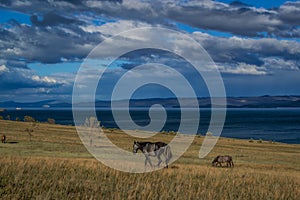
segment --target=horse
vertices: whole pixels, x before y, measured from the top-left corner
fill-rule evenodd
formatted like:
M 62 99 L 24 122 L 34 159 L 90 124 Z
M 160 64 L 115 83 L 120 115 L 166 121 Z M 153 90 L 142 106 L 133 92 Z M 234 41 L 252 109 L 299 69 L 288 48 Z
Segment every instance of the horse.
M 212 162 L 212 166 L 217 167 L 218 165 L 219 164 L 222 168 L 222 163 L 226 163 L 226 167 L 234 167 L 234 165 L 232 157 L 228 155 L 222 156 L 218 155 Z
M 6 136 L 7 135 L 3 134 L 1 139 L 2 143 L 6 143 Z
M 134 141 L 133 148 L 133 152 L 134 154 L 138 152 L 138 150 L 142 151 L 142 152 L 145 156 L 145 167 L 146 167 L 148 161 L 151 167 L 153 167 L 152 163 L 150 159 L 150 156 L 154 156 L 158 158 L 158 162 L 157 166 L 159 167 L 162 161 L 161 156 L 162 155 L 164 156 L 165 160 L 166 168 L 168 168 L 168 164 L 172 157 L 172 153 L 169 145 L 163 142 L 154 142 L 156 143 L 148 142 L 140 142 Z

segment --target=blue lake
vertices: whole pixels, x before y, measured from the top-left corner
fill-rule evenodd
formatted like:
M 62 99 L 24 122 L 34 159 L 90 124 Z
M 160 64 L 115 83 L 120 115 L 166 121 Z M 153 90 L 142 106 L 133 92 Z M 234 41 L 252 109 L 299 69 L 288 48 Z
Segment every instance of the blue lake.
M 226 121 L 221 136 L 226 137 L 248 139 L 252 138 L 255 139 L 271 140 L 280 142 L 289 143 L 300 144 L 300 108 L 292 108 L 264 109 L 260 108 L 258 109 L 251 108 L 247 109 L 228 109 L 226 112 Z M 68 109 L 46 109 L 42 110 L 38 109 L 23 109 L 21 110 L 7 110 L 3 112 L 0 112 L 0 115 L 5 117 L 9 114 L 13 121 L 18 116 L 21 120 L 26 115 L 32 116 L 37 120 L 44 123 L 49 118 L 54 118 L 57 124 L 70 125 L 74 125 L 73 119 L 72 110 Z M 169 131 L 177 131 L 181 120 L 181 113 L 179 109 L 171 109 L 167 111 L 167 120 L 162 130 Z M 108 128 L 118 128 L 118 126 L 115 122 L 111 111 L 107 109 L 98 109 L 97 114 L 98 118 L 101 122 L 101 124 Z M 142 109 L 132 109 L 130 114 L 135 123 L 141 126 L 149 124 L 150 120 L 148 110 Z M 207 131 L 211 115 L 211 111 L 208 109 L 200 109 L 200 121 L 198 130 L 198 134 L 205 134 Z M 82 111 L 83 115 L 84 117 L 84 111 Z M 127 118 L 123 120 L 129 120 Z M 194 120 L 192 118 L 188 120 Z

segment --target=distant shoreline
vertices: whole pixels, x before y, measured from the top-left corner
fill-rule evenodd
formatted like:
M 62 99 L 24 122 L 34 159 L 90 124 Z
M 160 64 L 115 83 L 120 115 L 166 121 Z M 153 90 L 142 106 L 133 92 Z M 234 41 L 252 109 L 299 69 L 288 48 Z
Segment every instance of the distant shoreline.
M 50 111 L 61 110 L 72 111 L 73 109 L 78 110 L 86 111 L 95 109 L 97 111 L 106 111 L 113 110 L 109 107 L 98 107 L 94 108 L 86 107 L 78 107 L 74 108 L 70 107 L 52 107 L 48 108 L 36 107 L 32 107 L 16 108 L 7 107 L 7 108 L 0 109 L 0 112 L 9 111 L 18 111 L 25 110 L 29 111 L 33 110 L 40 111 Z M 226 108 L 214 108 L 216 110 L 224 110 L 222 109 L 231 110 L 250 110 L 248 111 L 255 110 L 300 110 L 300 107 L 228 107 Z M 174 107 L 164 107 L 164 109 L 169 110 L 174 110 L 174 111 L 183 109 L 190 110 L 196 109 L 203 110 L 211 110 L 212 108 L 210 107 L 198 107 L 200 108 L 184 107 L 180 108 Z M 136 111 L 140 110 L 142 111 L 149 110 L 150 107 L 130 107 L 129 110 L 136 110 Z M 121 107 L 117 107 L 116 110 L 127 110 L 128 108 Z M 151 108 L 155 110 L 161 110 L 156 108 Z
M 198 97 L 195 105 L 195 99 L 191 98 L 157 98 L 141 99 L 119 100 L 113 100 L 114 107 L 127 108 L 125 107 L 138 108 L 150 107 L 156 104 L 158 104 L 166 108 L 189 108 L 197 106 L 200 108 L 212 108 L 212 104 L 214 108 L 222 108 L 226 106 L 228 108 L 300 108 L 300 96 L 261 96 L 257 97 L 226 97 L 226 102 L 223 102 L 224 98 L 220 98 Z M 19 108 L 23 109 L 32 108 L 48 109 L 59 108 L 83 108 L 95 106 L 97 108 L 110 108 L 113 101 L 107 100 L 96 100 L 92 102 L 77 102 L 53 100 L 49 100 L 34 102 L 20 102 L 10 101 L 0 102 L 0 108 L 5 108 L 14 109 Z

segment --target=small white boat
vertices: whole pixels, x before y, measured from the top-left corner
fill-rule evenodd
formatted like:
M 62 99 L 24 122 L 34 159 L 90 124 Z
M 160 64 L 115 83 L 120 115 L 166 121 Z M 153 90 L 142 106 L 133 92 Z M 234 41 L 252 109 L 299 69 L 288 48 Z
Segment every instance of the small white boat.
M 16 110 L 22 110 L 22 108 L 18 107 L 16 107 Z

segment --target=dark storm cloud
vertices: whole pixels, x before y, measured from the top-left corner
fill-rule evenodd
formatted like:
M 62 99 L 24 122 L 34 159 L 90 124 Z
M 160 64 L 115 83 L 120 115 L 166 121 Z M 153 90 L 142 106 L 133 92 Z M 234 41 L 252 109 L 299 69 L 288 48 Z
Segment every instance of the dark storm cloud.
M 172 9 L 168 9 L 166 15 L 171 19 L 195 27 L 206 29 L 216 30 L 236 34 L 250 36 L 255 36 L 262 32 L 268 32 L 272 31 L 272 29 L 280 24 L 279 19 L 274 18 L 274 14 L 267 12 L 259 13 L 253 9 L 245 8 L 237 8 L 225 7 L 221 9 L 209 9 L 200 6 L 196 7 L 187 5 L 187 6 L 176 7 Z
M 10 61 L 4 62 L 2 60 L 2 63 L 5 63 L 5 65 L 16 68 L 29 69 L 27 66 L 26 62 L 22 61 L 12 60 L 8 60 Z M 0 65 L 1 63 L 1 62 L 0 60 Z
M 297 27 L 300 23 L 300 2 L 287 3 L 276 9 L 270 9 L 256 8 L 241 4 L 238 5 L 240 6 L 220 4 L 216 2 L 208 4 L 187 4 L 180 6 L 173 6 L 165 10 L 166 16 L 170 19 L 196 27 L 204 29 L 208 29 L 246 36 L 264 36 L 264 34 L 271 36 L 278 36 L 282 35 L 282 32 L 289 31 L 292 33 L 288 37 L 298 37 L 299 34 L 294 35 L 293 33 L 300 29 Z
M 109 18 L 135 20 L 155 24 L 161 24 L 170 25 L 174 22 L 180 22 L 194 27 L 219 31 L 246 36 L 262 36 L 262 34 L 267 34 L 271 36 L 276 35 L 280 36 L 284 32 L 288 30 L 292 33 L 289 37 L 296 37 L 300 34 L 292 35 L 300 29 L 296 26 L 300 25 L 300 13 L 299 2 L 289 2 L 284 4 L 278 8 L 274 9 L 254 8 L 244 4 L 233 4 L 229 5 L 215 1 L 203 0 L 205 1 L 188 1 L 184 3 L 181 1 L 142 1 L 133 0 L 119 1 L 40 1 L 34 0 L 32 1 L 15 1 L 12 3 L 1 2 L 0 6 L 26 13 L 32 14 L 32 21 L 38 24 L 54 24 L 58 21 L 62 23 L 69 23 L 75 12 L 88 12 L 98 17 L 105 16 Z M 35 14 L 43 15 L 46 20 L 40 22 Z M 59 13 L 60 15 L 53 15 L 50 20 L 48 15 L 53 12 Z M 61 15 L 69 17 L 65 18 Z
M 0 59 L 12 60 L 21 59 L 30 62 L 54 63 L 61 62 L 62 58 L 70 60 L 81 59 L 85 57 L 95 45 L 102 41 L 101 34 L 97 33 L 88 33 L 84 31 L 76 25 L 60 26 L 33 26 L 14 24 L 15 25 L 11 28 L 0 27 L 1 36 L 0 37 L 0 47 L 2 50 L 0 57 Z
M 299 60 L 300 54 L 300 43 L 294 41 L 284 40 L 279 40 L 271 38 L 259 38 L 261 39 L 241 38 L 237 37 L 225 38 L 212 36 L 198 32 L 193 33 L 194 38 L 203 45 L 203 46 L 210 54 L 216 62 L 244 62 L 248 64 L 262 65 L 263 63 L 262 59 L 268 57 L 277 57 L 288 60 Z
M 300 26 L 300 2 L 288 2 L 281 6 L 278 10 L 279 18 L 285 23 L 298 26 L 299 24 Z
M 53 26 L 61 24 L 69 24 L 74 23 L 77 21 L 75 20 L 69 19 L 61 16 L 54 13 L 48 13 L 44 15 L 43 16 L 41 20 L 39 20 L 37 15 L 33 15 L 30 17 L 31 23 L 35 25 L 46 26 Z

